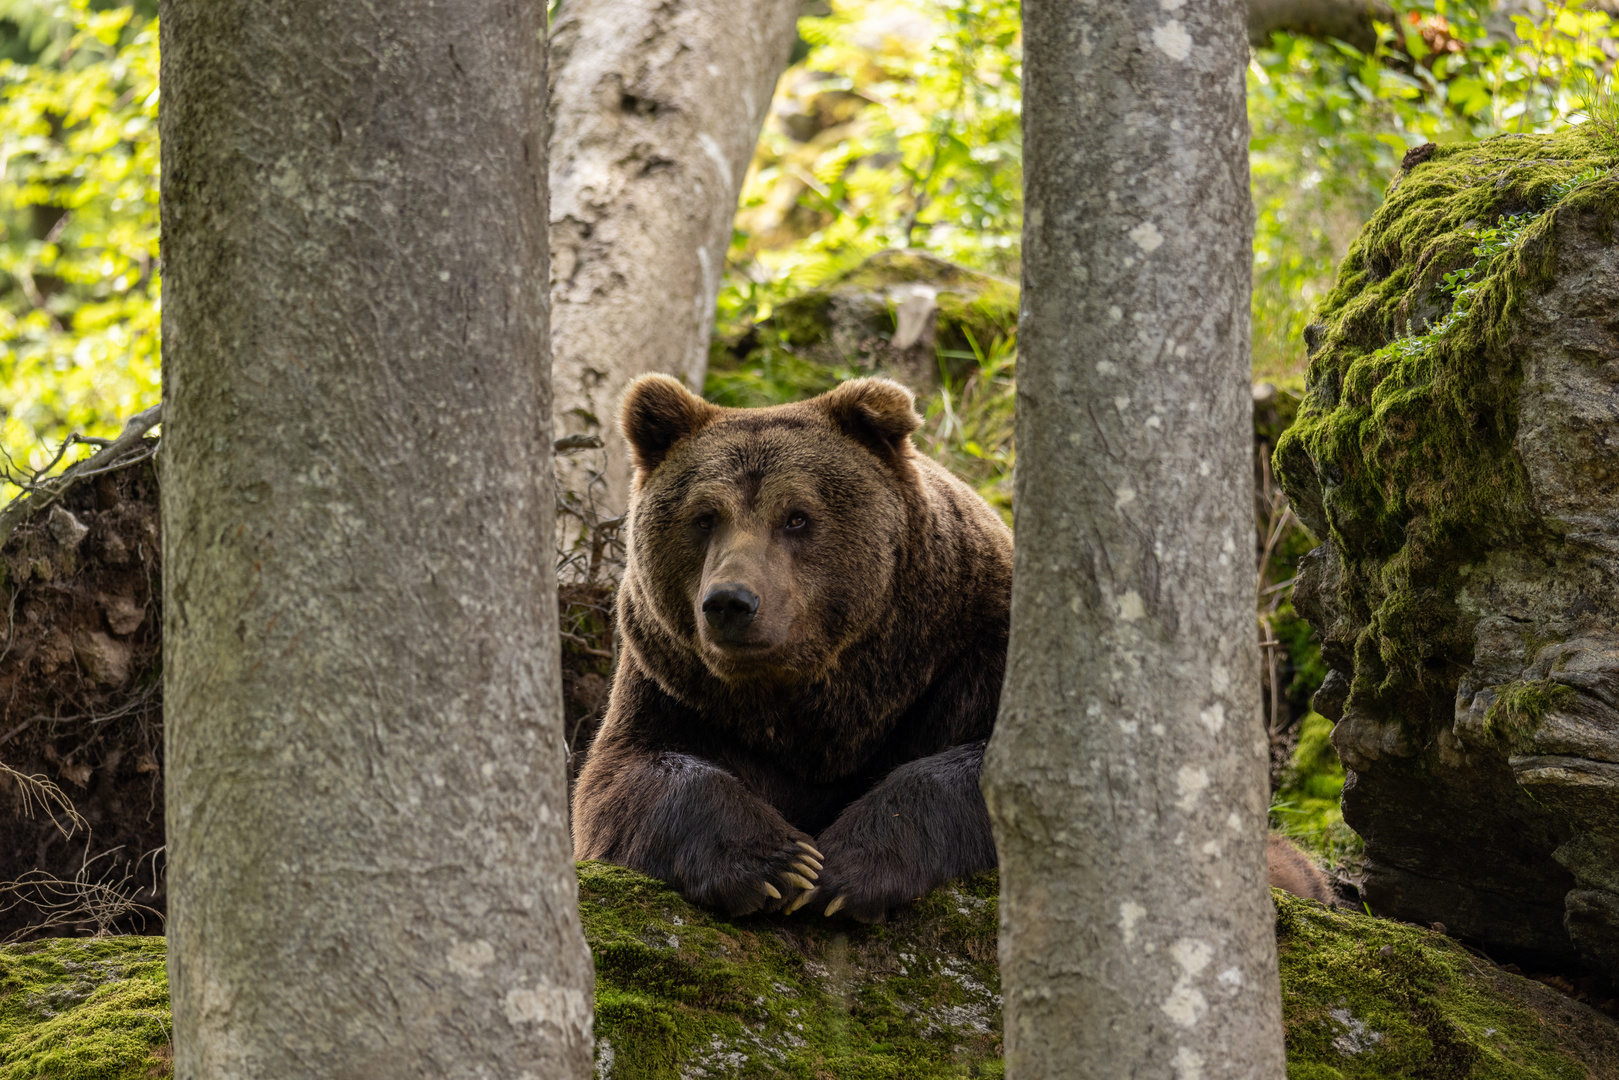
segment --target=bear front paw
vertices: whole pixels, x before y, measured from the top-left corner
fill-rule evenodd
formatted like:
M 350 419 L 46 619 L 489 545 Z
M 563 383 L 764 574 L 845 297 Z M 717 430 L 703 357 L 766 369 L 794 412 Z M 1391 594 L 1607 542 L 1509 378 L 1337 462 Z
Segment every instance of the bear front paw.
M 915 867 L 898 865 L 891 859 L 880 858 L 871 853 L 835 846 L 823 838 L 817 842 L 828 850 L 821 875 L 812 894 L 804 894 L 788 911 L 807 905 L 811 913 L 831 917 L 840 915 L 865 923 L 881 922 L 889 910 L 925 895 L 931 885 L 920 880 Z
M 790 838 L 769 850 L 744 853 L 729 853 L 702 873 L 680 875 L 689 883 L 680 890 L 693 902 L 721 909 L 733 917 L 761 911 L 795 910 L 818 894 L 817 883 L 823 864 L 820 851 L 807 840 Z

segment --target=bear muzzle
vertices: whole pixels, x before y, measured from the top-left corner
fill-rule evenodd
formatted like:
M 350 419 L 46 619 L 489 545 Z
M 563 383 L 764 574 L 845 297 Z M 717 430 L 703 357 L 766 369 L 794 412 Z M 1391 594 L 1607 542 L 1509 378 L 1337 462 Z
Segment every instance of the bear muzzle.
M 714 585 L 707 591 L 702 604 L 702 610 L 712 638 L 717 644 L 738 645 L 747 644 L 748 632 L 756 617 L 760 603 L 760 597 L 745 585 L 733 582 Z

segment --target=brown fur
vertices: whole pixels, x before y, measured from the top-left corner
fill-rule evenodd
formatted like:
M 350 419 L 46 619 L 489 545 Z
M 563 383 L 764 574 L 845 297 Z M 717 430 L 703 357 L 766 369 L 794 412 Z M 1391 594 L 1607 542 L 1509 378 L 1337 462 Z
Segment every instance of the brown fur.
M 1267 839 L 1267 858 L 1270 886 L 1282 889 L 1300 897 L 1315 900 L 1330 906 L 1337 902 L 1337 898 L 1327 878 L 1319 868 L 1285 836 L 1272 832 Z
M 957 876 L 997 864 L 989 820 L 978 785 L 984 746 L 995 721 L 1006 658 L 1012 566 L 1011 533 L 977 494 L 910 445 L 919 422 L 909 390 L 887 380 L 857 379 L 809 401 L 763 409 L 725 409 L 701 401 L 672 379 L 651 375 L 631 385 L 621 418 L 637 467 L 630 512 L 628 564 L 617 602 L 621 655 L 605 719 L 579 778 L 573 808 L 576 857 L 622 863 L 668 881 L 691 899 L 737 914 L 804 903 L 868 920 Z M 1310 879 L 1295 861 L 1284 860 L 1289 890 Z M 1325 885 L 1317 870 L 1284 840 L 1285 848 Z M 1272 838 L 1272 882 L 1278 881 L 1278 851 Z
M 639 468 L 632 500 L 628 566 L 618 602 L 622 655 L 604 725 L 581 774 L 574 803 L 576 855 L 629 864 L 670 881 L 691 898 L 737 913 L 788 904 L 800 895 L 787 878 L 808 842 L 824 855 L 817 896 L 868 919 L 953 877 L 996 864 L 987 815 L 977 788 L 978 766 L 997 710 L 1007 639 L 1011 569 L 1011 533 L 976 493 L 910 447 L 918 420 L 909 391 L 886 380 L 856 380 L 807 402 L 756 410 L 722 409 L 700 401 L 671 379 L 653 376 L 637 382 L 626 396 L 622 420 Z M 745 583 L 760 599 L 744 640 L 721 641 L 701 609 L 715 585 Z

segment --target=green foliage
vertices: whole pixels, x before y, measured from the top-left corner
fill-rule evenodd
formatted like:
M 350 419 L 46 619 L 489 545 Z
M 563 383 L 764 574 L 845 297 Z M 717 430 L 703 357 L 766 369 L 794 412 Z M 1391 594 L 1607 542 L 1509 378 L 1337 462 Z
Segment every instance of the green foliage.
M 1521 292 L 1548 280 L 1549 231 L 1559 213 L 1595 211 L 1603 222 L 1619 222 L 1619 182 L 1609 173 L 1617 159 L 1593 133 L 1577 130 L 1553 136 L 1500 136 L 1479 144 L 1440 147 L 1405 175 L 1351 250 L 1321 311 L 1322 335 L 1299 418 L 1277 445 L 1276 472 L 1305 517 L 1324 515 L 1344 563 L 1351 614 L 1363 628 L 1355 644 L 1355 673 L 1350 702 L 1398 715 L 1427 713 L 1429 705 L 1454 691 L 1443 672 L 1471 656 L 1471 634 L 1453 614 L 1460 567 L 1492 541 L 1527 529 L 1527 478 L 1512 448 L 1522 368 L 1508 329 Z
M 1569 72 L 1569 83 L 1573 100 L 1586 121 L 1611 150 L 1619 151 L 1619 99 L 1615 93 L 1615 70 L 1611 67 L 1606 71 L 1593 65 L 1574 69 Z
M 1309 711 L 1301 721 L 1298 745 L 1280 786 L 1273 795 L 1270 810 L 1270 827 L 1286 834 L 1324 866 L 1338 868 L 1352 866 L 1359 858 L 1363 849 L 1360 839 L 1343 821 L 1340 798 L 1347 774 L 1329 740 L 1333 721 Z
M 1018 0 L 834 0 L 829 16 L 802 20 L 807 52 L 784 79 L 745 190 L 719 315 L 721 330 L 733 334 L 805 289 L 817 287 L 881 248 L 916 245 L 971 266 L 1013 276 L 1017 268 L 1020 194 Z M 1360 226 L 1377 207 L 1406 150 L 1422 142 L 1468 142 L 1507 130 L 1549 131 L 1570 120 L 1613 118 L 1611 66 L 1601 43 L 1612 35 L 1611 19 L 1584 0 L 1554 3 L 1541 21 L 1498 19 L 1483 0 L 1404 3 L 1369 54 L 1345 44 L 1279 34 L 1253 54 L 1248 81 L 1255 224 L 1252 362 L 1256 376 L 1297 387 L 1304 367 L 1302 332 L 1312 309 L 1330 289 L 1336 266 Z
M 1320 646 L 1314 630 L 1293 608 L 1291 601 L 1281 603 L 1267 620 L 1271 635 L 1280 642 L 1288 663 L 1289 675 L 1281 688 L 1292 715 L 1301 715 L 1309 711 L 1310 700 L 1323 683 L 1326 675 L 1326 666 L 1321 656 Z M 1308 539 L 1308 534 L 1302 529 L 1296 529 L 1296 535 Z M 1281 560 L 1273 558 L 1273 564 Z
M 16 30 L 0 63 L 0 406 L 7 413 L 0 448 L 40 465 L 47 457 L 43 441 L 59 441 L 73 429 L 99 435 L 115 434 L 123 419 L 157 400 L 159 372 L 157 27 L 126 5 L 97 10 L 87 0 L 49 5 L 14 3 L 0 7 Z
M 1255 50 L 1249 77 L 1252 170 L 1256 211 L 1254 321 L 1255 374 L 1281 381 L 1295 381 L 1305 362 L 1301 336 L 1312 309 L 1329 290 L 1337 262 L 1360 225 L 1380 203 L 1406 149 L 1431 140 L 1441 144 L 1476 141 L 1505 131 L 1550 132 L 1572 120 L 1612 116 L 1611 61 L 1601 45 L 1613 35 L 1612 19 L 1585 0 L 1551 3 L 1541 22 L 1517 15 L 1509 26 L 1482 0 L 1397 3 L 1397 24 L 1382 27 L 1377 47 L 1366 55 L 1348 45 L 1277 34 L 1268 48 Z
M 1015 348 L 1012 335 L 992 337 L 986 351 L 974 336 L 969 335 L 971 367 L 963 377 L 952 378 L 944 368 L 941 389 L 927 401 L 924 423 L 917 436 L 923 450 L 970 483 L 987 502 L 998 511 L 1009 526 L 1012 522 L 1015 402 Z
M 1011 276 L 1016 273 L 1021 225 L 1021 65 L 1019 7 L 1016 0 L 834 0 L 829 15 L 800 19 L 800 32 L 810 49 L 784 76 L 742 196 L 727 282 L 720 296 L 719 321 L 722 331 L 768 316 L 783 299 L 831 280 L 880 250 L 918 246 L 962 264 Z
M 96 939 L 50 939 L 22 945 L 0 946 L 0 1080 L 131 1080 L 168 1074 L 171 1023 L 164 939 L 131 936 Z

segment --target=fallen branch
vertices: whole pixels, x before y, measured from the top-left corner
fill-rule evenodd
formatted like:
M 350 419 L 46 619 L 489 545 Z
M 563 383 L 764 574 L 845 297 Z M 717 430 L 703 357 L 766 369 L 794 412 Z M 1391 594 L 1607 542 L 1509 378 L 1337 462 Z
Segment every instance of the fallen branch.
M 1322 39 L 1337 38 L 1366 53 L 1372 50 L 1378 41 L 1374 22 L 1393 23 L 1396 15 L 1386 0 L 1248 0 L 1248 27 L 1250 43 L 1256 47 L 1268 46 L 1272 33 L 1279 31 Z
M 59 500 L 80 480 L 133 465 L 150 458 L 156 453 L 156 447 L 146 442 L 145 436 L 150 429 L 160 423 L 162 407 L 159 403 L 132 417 L 115 439 L 108 440 L 74 433 L 68 436 L 47 465 L 25 477 L 8 473 L 7 479 L 23 491 L 0 512 L 0 544 L 4 543 L 18 526 Z M 58 475 L 48 475 L 74 445 L 93 445 L 101 448 L 94 455 L 71 465 Z

